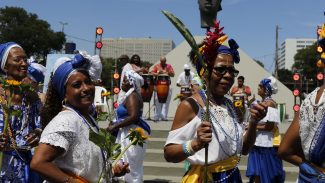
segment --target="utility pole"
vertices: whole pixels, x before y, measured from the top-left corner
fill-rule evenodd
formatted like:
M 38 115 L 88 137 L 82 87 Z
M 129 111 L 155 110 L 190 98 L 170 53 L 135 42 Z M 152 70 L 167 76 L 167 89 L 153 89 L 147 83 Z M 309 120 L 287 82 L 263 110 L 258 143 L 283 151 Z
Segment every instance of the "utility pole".
M 62 21 L 58 22 L 62 25 L 62 31 L 60 31 L 64 33 L 64 26 L 69 24 L 66 22 L 60 22 Z
M 276 79 L 278 79 L 278 33 L 279 27 L 280 26 L 276 25 L 276 40 L 275 55 L 275 69 L 274 74 Z

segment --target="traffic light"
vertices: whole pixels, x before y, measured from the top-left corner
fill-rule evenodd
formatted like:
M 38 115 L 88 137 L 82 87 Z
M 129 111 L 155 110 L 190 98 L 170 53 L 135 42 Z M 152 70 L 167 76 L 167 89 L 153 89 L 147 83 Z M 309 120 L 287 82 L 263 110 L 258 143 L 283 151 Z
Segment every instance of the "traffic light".
M 293 79 L 294 81 L 298 81 L 300 79 L 300 75 L 298 73 L 294 73 L 293 75 Z
M 292 77 L 294 81 L 294 90 L 292 91 L 294 98 L 294 104 L 293 109 L 295 112 L 299 111 L 301 100 L 300 95 L 301 93 L 299 87 L 299 83 L 297 82 L 299 82 L 301 78 L 300 79 L 300 74 L 298 73 L 294 73 Z M 298 103 L 299 101 L 299 105 Z
M 96 35 L 102 35 L 103 33 L 103 28 L 101 27 L 96 27 Z
M 316 80 L 322 81 L 324 78 L 324 74 L 322 72 L 318 72 L 316 78 L 318 79 Z
M 299 89 L 294 89 L 293 92 L 293 94 L 295 97 L 300 95 L 300 93 Z
M 118 74 L 117 72 L 113 74 L 113 78 L 116 80 L 119 80 L 120 77 L 119 72 Z
M 104 44 L 100 41 L 97 41 L 96 43 L 96 47 L 97 49 L 101 49 L 103 45 Z
M 95 36 L 95 51 L 94 51 L 96 55 L 96 51 L 98 48 L 99 52 L 99 56 L 100 54 L 100 52 L 103 46 L 102 40 L 103 28 L 101 27 L 96 27 Z
M 296 112 L 298 112 L 300 108 L 300 105 L 296 104 L 293 106 L 293 110 Z
M 113 89 L 114 94 L 118 94 L 120 92 L 120 88 L 117 86 L 116 85 Z

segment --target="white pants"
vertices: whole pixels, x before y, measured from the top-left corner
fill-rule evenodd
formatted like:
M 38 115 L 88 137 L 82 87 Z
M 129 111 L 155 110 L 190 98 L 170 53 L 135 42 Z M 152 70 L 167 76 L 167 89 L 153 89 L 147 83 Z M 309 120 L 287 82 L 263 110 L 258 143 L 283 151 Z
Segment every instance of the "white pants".
M 156 91 L 154 93 L 154 101 L 155 109 L 154 120 L 158 120 L 163 119 L 161 120 L 166 120 L 168 116 L 167 116 L 168 114 L 169 106 L 172 94 L 172 87 L 169 87 L 169 90 L 167 98 L 166 103 L 161 103 L 158 101 L 158 97 Z
M 142 147 L 138 145 L 132 145 L 125 153 L 122 158 L 123 163 L 124 162 L 128 162 L 129 164 L 130 173 L 128 173 L 121 177 L 119 178 L 121 179 L 127 183 L 143 183 L 143 164 L 144 158 L 146 153 L 147 143 L 143 143 L 143 147 Z M 121 144 L 121 150 L 122 150 L 131 143 L 128 138 L 129 132 L 131 127 L 132 128 L 134 129 L 139 126 L 133 124 L 131 125 L 126 127 L 120 128 L 118 134 L 117 139 L 117 143 Z M 145 131 L 145 135 L 148 136 L 147 132 L 144 130 Z

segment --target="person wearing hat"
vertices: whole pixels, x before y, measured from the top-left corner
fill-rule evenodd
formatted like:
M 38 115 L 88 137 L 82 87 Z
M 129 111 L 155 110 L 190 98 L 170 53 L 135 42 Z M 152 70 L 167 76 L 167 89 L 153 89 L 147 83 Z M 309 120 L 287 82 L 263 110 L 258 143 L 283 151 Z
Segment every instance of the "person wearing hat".
M 40 99 L 43 104 L 45 101 L 45 94 L 40 92 L 39 89 L 39 84 L 43 83 L 44 81 L 46 69 L 43 65 L 36 63 L 33 57 L 32 57 L 28 60 L 29 64 L 27 73 L 27 77 L 24 78 L 22 82 L 26 84 L 28 84 L 37 92 L 38 96 L 34 96 Z
M 32 91 L 17 92 L 10 93 L 10 91 L 5 91 L 1 86 L 0 91 L 1 102 L 0 113 L 0 149 L 4 154 L 2 161 L 3 162 L 0 177 L 0 182 L 41 182 L 40 176 L 29 168 L 29 164 L 32 158 L 33 154 L 31 149 L 38 145 L 40 135 L 42 131 L 38 112 L 40 100 L 36 97 L 29 97 L 38 95 Z M 21 46 L 13 42 L 7 42 L 9 43 L 0 44 L 0 71 L 3 75 L 4 79 L 9 80 L 14 80 L 20 82 L 27 77 L 28 66 L 26 53 Z M 4 117 L 5 115 L 4 106 L 7 102 L 6 101 L 11 95 L 11 107 L 22 112 L 22 117 L 13 117 L 10 119 L 6 134 L 4 133 Z M 16 146 L 14 150 L 13 146 Z
M 96 122 L 91 114 L 91 110 L 94 98 L 95 91 L 95 87 L 92 81 L 99 79 L 101 72 L 101 62 L 99 56 L 95 56 L 76 54 L 73 59 L 62 57 L 57 60 L 54 66 L 53 76 L 51 77 L 46 95 L 46 100 L 41 112 L 41 118 L 44 129 L 40 141 L 30 165 L 32 169 L 40 173 L 47 182 L 98 182 L 102 174 L 103 182 L 109 182 L 111 178 L 110 175 L 122 175 L 128 172 L 128 163 L 123 164 L 118 164 L 111 168 L 107 161 L 106 153 L 98 146 L 89 139 L 90 132 L 99 133 L 99 129 Z
M 266 117 L 261 120 L 257 123 L 256 139 L 253 147 L 249 152 L 247 169 L 246 176 L 250 178 L 250 182 L 254 182 L 271 183 L 275 182 L 279 183 L 284 182 L 285 174 L 283 168 L 282 161 L 277 155 L 277 147 L 273 147 L 273 141 L 275 133 L 274 129 L 277 129 L 280 122 L 280 117 L 276 102 L 272 97 L 272 95 L 276 94 L 278 91 L 276 80 L 273 76 L 271 76 L 261 80 L 258 86 L 258 95 L 262 98 L 262 102 L 264 102 L 268 107 Z
M 187 86 L 189 87 L 191 83 L 192 77 L 193 79 L 194 74 L 191 70 L 189 65 L 188 64 L 184 64 L 184 70 L 178 77 L 176 84 L 178 87 Z
M 236 116 L 232 101 L 225 96 L 229 91 L 234 82 L 235 78 L 239 72 L 235 67 L 235 63 L 239 63 L 240 60 L 237 43 L 231 38 L 228 42 L 230 47 L 221 45 L 226 36 L 222 33 L 222 29 L 217 22 L 214 27 L 211 27 L 209 32 L 198 50 L 194 50 L 190 52 L 190 58 L 193 65 L 195 65 L 197 72 L 205 84 L 205 89 L 200 90 L 198 93 L 187 98 L 178 105 L 171 130 L 168 135 L 164 148 L 164 156 L 166 161 L 176 163 L 180 162 L 186 159 L 191 163 L 190 170 L 186 172 L 182 179 L 181 183 L 202 182 L 206 178 L 207 182 L 234 183 L 238 183 L 242 181 L 238 165 L 240 160 L 241 154 L 247 154 L 250 148 L 254 145 L 257 122 L 263 118 L 266 114 L 267 106 L 262 103 L 258 103 L 251 108 L 251 116 L 249 122 L 249 126 L 246 132 Z M 207 176 L 203 173 L 207 165 Z M 206 117 L 208 111 L 209 118 Z M 207 151 L 204 149 L 208 146 Z
M 141 67 L 141 60 L 139 55 L 135 54 L 131 56 L 130 63 L 126 63 L 123 67 L 121 74 L 120 85 L 120 91 L 118 95 L 118 103 L 122 103 L 121 102 L 124 98 L 125 93 L 122 89 L 123 78 L 124 78 L 126 72 L 132 70 L 139 74 L 141 74 L 148 71 L 143 67 Z M 121 57 L 120 58 L 125 60 L 128 59 L 127 55 L 121 55 Z

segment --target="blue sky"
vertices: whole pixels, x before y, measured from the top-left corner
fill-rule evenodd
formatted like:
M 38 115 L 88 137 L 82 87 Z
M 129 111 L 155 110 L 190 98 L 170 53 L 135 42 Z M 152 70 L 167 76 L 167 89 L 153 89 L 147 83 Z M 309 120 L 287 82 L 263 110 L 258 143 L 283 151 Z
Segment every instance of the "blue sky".
M 204 35 L 206 31 L 200 28 L 200 19 L 197 0 L 93 0 L 95 1 L 87 0 L 56 0 L 52 1 L 48 0 L 0 0 L 0 7 L 11 6 L 15 6 L 25 8 L 28 12 L 37 14 L 40 19 L 46 20 L 54 31 L 59 31 L 63 28 L 60 22 L 65 22 L 69 23 L 64 27 L 64 32 L 68 35 L 67 40 L 75 42 L 78 50 L 85 50 L 92 54 L 94 53 L 95 27 L 100 26 L 104 28 L 103 38 L 116 38 L 121 37 L 125 38 L 146 37 L 172 39 L 176 45 L 182 42 L 183 38 L 161 12 L 161 10 L 166 10 L 171 12 L 182 20 L 185 25 L 189 28 L 193 35 Z M 275 26 L 278 25 L 282 28 L 279 32 L 279 45 L 287 38 L 316 38 L 316 26 L 322 24 L 325 20 L 323 13 L 325 10 L 325 0 L 320 0 L 223 0 L 222 5 L 223 9 L 218 15 L 221 25 L 225 27 L 224 32 L 230 37 L 235 39 L 241 48 L 252 57 L 262 61 L 264 63 L 267 70 L 271 70 L 274 65 L 275 39 Z

